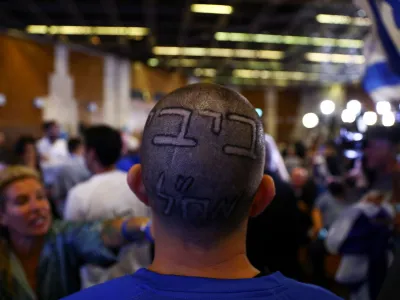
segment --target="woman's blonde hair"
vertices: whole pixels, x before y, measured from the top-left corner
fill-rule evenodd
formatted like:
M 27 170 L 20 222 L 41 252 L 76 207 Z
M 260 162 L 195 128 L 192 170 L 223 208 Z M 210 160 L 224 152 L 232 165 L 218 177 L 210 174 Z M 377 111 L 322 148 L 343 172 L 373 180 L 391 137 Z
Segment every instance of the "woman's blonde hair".
M 40 182 L 40 177 L 38 173 L 34 170 L 24 166 L 10 166 L 0 170 L 0 213 L 4 211 L 6 203 L 6 197 L 5 192 L 8 186 L 13 183 L 19 180 L 30 178 L 36 179 Z M 0 224 L 0 282 L 6 285 L 6 291 L 12 292 L 13 277 L 12 276 L 10 262 L 10 251 L 8 243 L 8 230 Z

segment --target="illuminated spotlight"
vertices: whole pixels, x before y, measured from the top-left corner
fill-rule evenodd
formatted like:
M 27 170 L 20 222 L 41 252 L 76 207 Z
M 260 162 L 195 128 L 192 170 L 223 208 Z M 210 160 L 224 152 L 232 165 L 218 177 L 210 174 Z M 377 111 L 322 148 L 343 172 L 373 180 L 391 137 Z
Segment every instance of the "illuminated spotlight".
M 345 150 L 344 152 L 344 156 L 349 159 L 355 159 L 359 157 L 359 153 L 357 151 L 353 150 Z
M 196 68 L 193 73 L 194 73 L 195 76 L 200 77 L 215 77 L 217 72 L 217 70 L 216 69 L 208 68 Z
M 87 107 L 87 110 L 91 113 L 93 113 L 97 111 L 98 109 L 98 105 L 94 102 L 90 102 Z
M 363 120 L 366 126 L 372 126 L 376 124 L 377 120 L 377 115 L 376 113 L 372 111 L 367 111 L 369 112 L 365 112 L 363 116 Z
M 154 67 L 158 66 L 159 62 L 160 61 L 156 58 L 151 58 L 149 59 L 148 59 L 147 63 L 149 66 Z
M 152 49 L 155 55 L 164 56 L 190 56 L 205 57 L 203 56 L 212 57 L 228 57 L 249 58 L 254 59 L 256 58 L 261 59 L 278 60 L 283 59 L 285 55 L 283 51 L 265 50 L 241 49 L 219 48 L 186 47 L 157 46 Z
M 380 101 L 376 103 L 376 110 L 378 114 L 382 115 L 391 111 L 391 104 L 387 101 Z
M 303 126 L 310 129 L 315 127 L 318 125 L 319 121 L 319 120 L 318 116 L 314 113 L 308 113 L 304 115 L 302 119 Z
M 333 101 L 329 100 L 325 100 L 321 102 L 320 107 L 321 112 L 325 115 L 329 115 L 333 113 L 335 110 L 335 103 Z
M 372 23 L 370 19 L 361 17 L 354 17 L 342 15 L 336 15 L 320 14 L 316 16 L 316 19 L 319 23 L 324 24 L 328 24 L 349 25 L 364 26 L 368 26 L 372 25 Z
M 191 11 L 195 13 L 217 14 L 219 14 L 228 15 L 233 13 L 233 7 L 228 5 L 205 4 L 204 4 L 192 4 L 191 7 Z
M 7 101 L 5 94 L 0 94 L 0 107 L 5 106 Z
M 254 34 L 250 33 L 232 32 L 215 32 L 214 38 L 218 41 L 243 42 L 248 42 L 268 44 L 277 44 L 313 46 L 328 46 L 344 48 L 355 48 L 359 49 L 364 47 L 364 41 L 359 39 L 342 39 L 322 37 L 299 36 L 289 35 L 259 34 L 261 33 Z
M 309 61 L 314 62 L 327 63 L 348 64 L 363 64 L 365 63 L 365 59 L 364 55 L 358 55 L 340 54 L 322 53 L 314 52 L 310 52 L 305 54 L 305 58 Z
M 356 141 L 361 141 L 363 138 L 363 134 L 361 133 L 354 133 L 353 136 L 353 140 Z
M 259 116 L 260 117 L 264 116 L 263 115 L 263 110 L 259 108 L 257 108 L 255 109 L 257 113 Z
M 365 133 L 366 132 L 368 128 L 366 124 L 365 123 L 363 118 L 358 118 L 356 121 L 357 128 L 359 132 Z
M 386 127 L 390 127 L 394 125 L 396 121 L 395 114 L 392 112 L 387 112 L 382 115 L 382 125 Z
M 33 34 L 63 35 L 88 35 L 111 36 L 143 36 L 148 35 L 149 29 L 144 27 L 125 27 L 91 26 L 59 26 L 51 25 L 53 26 L 39 25 L 30 25 L 26 27 L 26 32 Z
M 38 109 L 43 109 L 45 105 L 46 102 L 45 101 L 42 97 L 36 97 L 35 99 L 34 97 L 33 103 L 34 107 Z
M 344 123 L 352 123 L 356 120 L 356 116 L 350 109 L 346 109 L 342 111 L 341 118 Z
M 93 36 L 90 38 L 90 42 L 94 45 L 99 45 L 101 42 L 100 38 L 97 36 Z
M 357 115 L 361 112 L 362 108 L 362 107 L 361 103 L 357 100 L 351 100 L 347 103 L 346 107 L 352 114 Z

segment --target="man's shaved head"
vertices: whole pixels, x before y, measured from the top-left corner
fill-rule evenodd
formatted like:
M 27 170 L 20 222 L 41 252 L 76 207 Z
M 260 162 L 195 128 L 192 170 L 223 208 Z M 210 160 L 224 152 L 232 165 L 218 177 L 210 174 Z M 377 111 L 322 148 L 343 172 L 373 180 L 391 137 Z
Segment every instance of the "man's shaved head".
M 265 155 L 264 133 L 261 120 L 248 100 L 236 92 L 216 84 L 194 84 L 179 89 L 169 94 L 157 103 L 151 112 L 144 128 L 141 160 L 142 164 L 142 177 L 153 212 L 166 227 L 183 232 L 196 232 L 225 234 L 232 231 L 248 217 L 253 198 L 257 191 L 263 175 Z

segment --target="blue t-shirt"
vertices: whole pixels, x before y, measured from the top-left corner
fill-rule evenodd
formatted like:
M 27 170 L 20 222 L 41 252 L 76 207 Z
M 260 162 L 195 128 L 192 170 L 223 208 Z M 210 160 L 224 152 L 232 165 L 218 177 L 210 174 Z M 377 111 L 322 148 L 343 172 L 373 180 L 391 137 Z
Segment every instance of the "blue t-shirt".
M 63 299 L 68 300 L 113 299 L 118 300 L 187 300 L 191 299 L 202 300 L 235 300 L 256 299 L 269 300 L 337 300 L 342 299 L 319 287 L 311 285 L 304 284 L 285 277 L 280 273 L 275 273 L 271 275 L 257 278 L 247 279 L 228 280 L 188 277 L 168 275 L 161 275 L 142 268 L 133 275 L 125 276 L 87 289 Z

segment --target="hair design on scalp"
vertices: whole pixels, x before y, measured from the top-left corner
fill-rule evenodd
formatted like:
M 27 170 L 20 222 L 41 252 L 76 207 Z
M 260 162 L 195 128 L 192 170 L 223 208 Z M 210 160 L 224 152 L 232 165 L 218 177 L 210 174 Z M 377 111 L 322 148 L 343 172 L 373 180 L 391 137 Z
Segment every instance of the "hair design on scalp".
M 195 84 L 176 90 L 159 101 L 151 112 L 145 126 L 143 137 L 141 160 L 143 169 L 142 176 L 153 210 L 169 228 L 175 228 L 179 231 L 192 230 L 199 230 L 205 233 L 230 232 L 247 217 L 254 196 L 260 183 L 264 169 L 265 151 L 264 134 L 261 120 L 255 110 L 245 98 L 236 92 L 221 86 L 212 84 Z

